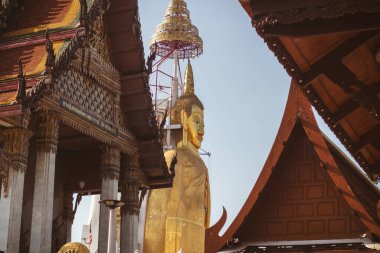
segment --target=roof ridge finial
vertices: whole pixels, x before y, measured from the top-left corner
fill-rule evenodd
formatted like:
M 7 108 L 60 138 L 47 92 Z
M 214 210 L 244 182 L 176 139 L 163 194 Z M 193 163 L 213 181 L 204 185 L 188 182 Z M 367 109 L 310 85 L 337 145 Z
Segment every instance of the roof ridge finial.
M 55 55 L 52 41 L 50 39 L 49 34 L 49 30 L 47 27 L 45 35 L 46 36 L 45 49 L 47 53 L 46 61 L 45 63 L 46 71 L 47 73 L 51 73 L 54 67 L 55 61 Z
M 20 57 L 18 63 L 19 68 L 18 81 L 18 85 L 16 99 L 18 101 L 24 99 L 24 98 L 26 94 L 26 83 L 25 76 L 23 71 L 22 60 Z
M 190 59 L 188 59 L 188 63 L 186 67 L 185 76 L 185 90 L 184 94 L 190 94 L 194 95 L 195 94 L 194 85 L 194 80 L 192 66 L 190 62 Z

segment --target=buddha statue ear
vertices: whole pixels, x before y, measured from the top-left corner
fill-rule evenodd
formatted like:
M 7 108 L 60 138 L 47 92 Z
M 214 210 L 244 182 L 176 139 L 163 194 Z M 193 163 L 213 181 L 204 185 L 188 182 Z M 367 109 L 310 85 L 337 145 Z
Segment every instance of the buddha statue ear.
M 182 143 L 184 147 L 186 147 L 188 143 L 188 125 L 187 127 L 188 116 L 185 110 L 182 110 L 181 113 L 181 118 L 182 134 Z

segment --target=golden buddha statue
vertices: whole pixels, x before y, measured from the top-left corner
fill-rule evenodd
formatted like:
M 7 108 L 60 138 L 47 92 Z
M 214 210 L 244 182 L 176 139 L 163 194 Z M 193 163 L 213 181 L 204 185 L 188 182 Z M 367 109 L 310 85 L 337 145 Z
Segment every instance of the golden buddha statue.
M 172 124 L 181 124 L 182 128 L 173 132 L 177 145 L 177 149 L 165 152 L 165 157 L 169 168 L 172 161 L 176 155 L 177 161 L 175 168 L 175 176 L 172 188 L 152 190 L 149 195 L 147 207 L 147 213 L 145 226 L 144 253 L 162 252 L 169 253 L 177 253 L 182 249 L 182 253 L 203 253 L 205 241 L 205 229 L 209 226 L 210 206 L 210 194 L 207 168 L 198 153 L 204 135 L 203 106 L 201 102 L 194 93 L 194 85 L 192 68 L 189 62 L 186 68 L 185 79 L 185 92 L 177 101 L 171 113 L 171 120 Z
M 78 242 L 69 242 L 71 243 L 67 243 L 64 245 L 62 247 L 58 252 L 59 253 L 90 253 L 89 249 L 83 244 Z

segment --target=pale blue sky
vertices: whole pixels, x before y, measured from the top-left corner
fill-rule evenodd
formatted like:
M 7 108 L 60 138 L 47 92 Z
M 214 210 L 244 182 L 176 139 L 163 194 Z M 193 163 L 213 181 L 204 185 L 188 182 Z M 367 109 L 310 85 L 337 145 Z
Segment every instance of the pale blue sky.
M 187 0 L 192 22 L 199 30 L 204 43 L 204 54 L 192 61 L 194 73 L 196 93 L 205 106 L 205 132 L 203 148 L 213 154 L 210 158 L 204 157 L 205 162 L 208 167 L 210 176 L 212 208 L 211 215 L 211 224 L 216 223 L 222 212 L 222 206 L 226 207 L 228 214 L 227 226 L 233 220 L 244 203 L 256 180 L 268 155 L 278 129 L 284 110 L 290 84 L 290 78 L 273 54 L 251 26 L 251 22 L 249 17 L 241 6 L 238 0 Z M 169 1 L 165 0 L 139 0 L 140 15 L 144 46 L 146 47 L 145 56 L 149 55 L 148 47 L 150 38 L 155 28 L 162 20 Z M 76 216 L 73 231 L 73 240 L 80 241 L 81 225 L 87 223 L 89 206 L 89 200 L 84 198 Z M 336 138 L 318 117 L 321 129 L 336 143 Z

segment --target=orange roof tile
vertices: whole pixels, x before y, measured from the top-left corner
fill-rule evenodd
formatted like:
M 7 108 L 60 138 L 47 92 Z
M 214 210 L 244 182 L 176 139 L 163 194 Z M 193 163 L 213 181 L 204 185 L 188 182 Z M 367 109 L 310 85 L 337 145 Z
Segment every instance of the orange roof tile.
M 27 0 L 20 3 L 22 4 L 21 8 L 12 15 L 8 23 L 8 26 L 1 38 L 7 38 L 35 33 L 44 31 L 48 28 L 51 30 L 73 28 L 79 23 L 80 2 L 76 0 L 51 0 L 47 1 L 43 0 Z
M 44 44 L 39 44 L 35 45 L 28 46 L 7 50 L 1 51 L 1 57 L 8 60 L 0 62 L 0 80 L 16 78 L 18 73 L 18 61 L 21 57 L 22 60 L 23 68 L 27 76 L 35 75 L 45 71 L 46 52 Z M 53 45 L 55 53 L 59 52 L 63 45 L 65 41 L 55 41 Z

